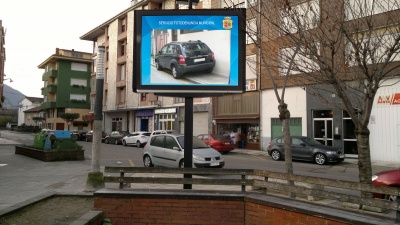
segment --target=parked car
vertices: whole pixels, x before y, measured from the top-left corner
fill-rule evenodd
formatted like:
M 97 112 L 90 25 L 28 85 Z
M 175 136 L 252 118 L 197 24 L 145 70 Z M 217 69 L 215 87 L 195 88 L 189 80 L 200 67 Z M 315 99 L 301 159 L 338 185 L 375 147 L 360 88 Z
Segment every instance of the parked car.
M 221 153 L 227 153 L 235 149 L 235 146 L 232 140 L 228 136 L 216 134 L 201 134 L 196 136 L 198 137 L 198 138 L 211 147 Z
M 191 72 L 195 72 L 204 71 L 208 73 L 212 72 L 215 66 L 215 61 L 214 54 L 211 50 L 206 44 L 199 40 L 195 41 L 181 42 L 171 42 L 163 46 L 163 48 L 156 54 L 155 59 L 155 63 L 157 70 L 166 69 L 171 70 L 172 74 L 175 79 L 181 78 L 185 73 Z
M 125 136 L 129 135 L 129 132 L 127 131 L 113 131 L 108 135 L 106 136 L 104 142 L 107 144 L 113 143 L 117 145 L 122 144 L 122 140 Z
M 85 141 L 88 142 L 90 141 L 91 143 L 93 140 L 93 130 L 92 130 L 88 132 L 87 132 L 85 136 Z M 106 141 L 105 140 L 105 138 L 107 135 L 103 130 L 102 133 L 102 142 Z
M 156 135 L 152 136 L 149 142 L 145 145 L 143 153 L 143 161 L 145 167 L 160 166 L 171 167 L 175 167 L 184 168 L 184 135 L 174 133 L 176 134 L 164 134 Z M 193 162 L 194 166 L 199 168 L 206 167 L 210 167 L 223 168 L 225 164 L 224 160 L 219 152 L 211 148 L 205 144 L 199 139 L 197 137 L 193 137 Z
M 155 131 L 151 132 L 150 138 L 154 135 L 162 134 L 166 134 L 179 133 L 173 130 L 153 130 Z
M 309 161 L 313 161 L 318 164 L 321 165 L 325 164 L 329 162 L 341 162 L 345 160 L 344 150 L 330 146 L 323 145 L 315 139 L 309 137 L 301 136 L 292 136 L 292 143 L 291 147 L 292 155 L 292 159 L 297 160 Z M 273 138 L 268 147 L 268 153 L 272 158 L 274 160 L 279 160 L 284 159 L 284 137 L 277 137 Z
M 80 141 L 81 141 L 85 140 L 86 132 L 87 134 L 88 130 L 73 130 L 72 134 L 75 134 L 77 136 L 77 140 Z
M 374 185 L 387 186 L 400 188 L 400 169 L 395 169 L 391 170 L 388 170 L 377 173 L 376 174 L 372 176 L 372 184 Z M 386 195 L 378 193 L 374 193 L 374 197 L 377 198 L 388 199 L 386 200 L 395 201 L 397 198 L 397 196 L 391 195 Z
M 122 139 L 122 143 L 124 146 L 133 145 L 134 145 L 139 148 L 140 147 L 146 145 L 146 144 L 148 141 L 151 134 L 150 132 L 144 131 L 138 131 L 140 132 L 135 132 L 130 134 L 126 136 Z

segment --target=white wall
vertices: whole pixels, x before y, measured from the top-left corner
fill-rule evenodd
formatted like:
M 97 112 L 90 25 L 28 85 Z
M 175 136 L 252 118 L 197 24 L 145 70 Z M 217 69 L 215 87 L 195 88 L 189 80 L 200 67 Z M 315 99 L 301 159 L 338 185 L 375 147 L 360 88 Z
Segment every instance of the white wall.
M 378 89 L 377 93 L 374 100 L 374 104 L 372 109 L 369 127 L 370 131 L 370 142 L 371 160 L 376 161 L 396 162 L 395 163 L 400 162 L 400 104 L 382 103 L 378 103 L 379 97 L 389 96 L 391 100 L 394 94 L 398 93 L 400 96 L 400 79 L 398 78 L 383 83 L 386 85 L 392 85 Z
M 261 98 L 262 96 L 261 113 L 261 128 L 262 130 L 261 134 L 262 142 L 262 150 L 266 150 L 271 139 L 271 118 L 279 118 L 278 103 L 275 94 L 273 90 L 266 90 L 262 91 Z M 306 92 L 302 88 L 296 87 L 292 87 L 290 88 L 286 88 L 285 93 L 285 101 L 291 114 L 291 118 L 298 117 L 302 117 L 302 135 L 307 136 L 307 120 L 306 97 Z M 281 94 L 281 89 L 279 89 L 277 93 Z

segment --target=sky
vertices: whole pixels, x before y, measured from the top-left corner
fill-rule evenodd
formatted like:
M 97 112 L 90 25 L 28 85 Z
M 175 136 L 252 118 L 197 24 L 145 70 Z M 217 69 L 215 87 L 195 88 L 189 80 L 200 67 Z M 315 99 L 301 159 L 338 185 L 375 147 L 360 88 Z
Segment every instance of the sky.
M 45 69 L 39 69 L 38 66 L 54 53 L 55 55 L 56 48 L 87 52 L 92 52 L 92 41 L 80 40 L 80 37 L 113 17 L 131 6 L 131 0 L 17 0 L 0 0 L 0 20 L 2 20 L 2 25 L 6 32 L 5 37 L 6 58 L 5 67 L 5 79 L 11 78 L 12 82 L 5 80 L 4 83 L 30 97 L 43 97 L 40 92 L 43 86 L 42 75 Z

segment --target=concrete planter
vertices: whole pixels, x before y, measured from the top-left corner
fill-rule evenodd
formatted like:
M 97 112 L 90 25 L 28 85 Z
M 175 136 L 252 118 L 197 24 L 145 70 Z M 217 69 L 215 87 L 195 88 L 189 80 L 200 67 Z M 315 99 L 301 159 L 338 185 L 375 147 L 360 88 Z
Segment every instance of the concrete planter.
M 47 162 L 58 161 L 77 161 L 84 160 L 84 150 L 74 150 L 76 149 L 68 150 L 70 149 L 62 150 L 46 150 L 38 149 L 33 147 L 25 146 L 15 146 L 15 154 L 18 154 L 26 156 L 43 161 Z

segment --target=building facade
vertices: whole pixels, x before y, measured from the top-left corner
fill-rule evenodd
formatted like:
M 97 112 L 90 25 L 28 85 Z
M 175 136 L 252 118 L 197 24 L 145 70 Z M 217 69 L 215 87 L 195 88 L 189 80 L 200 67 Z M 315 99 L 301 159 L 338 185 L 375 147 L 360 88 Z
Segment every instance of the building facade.
M 22 125 L 23 124 L 30 125 L 34 125 L 34 123 L 32 121 L 26 121 L 26 116 L 25 111 L 30 109 L 35 108 L 39 106 L 43 103 L 43 98 L 31 97 L 29 97 L 25 96 L 18 104 L 18 126 Z M 26 123 L 27 122 L 29 122 L 29 124 L 27 124 Z
M 57 47 L 55 54 L 52 55 L 37 67 L 45 70 L 42 77 L 45 86 L 42 88 L 43 102 L 41 106 L 45 112 L 47 128 L 57 130 L 64 130 L 68 129 L 73 130 L 89 129 L 89 122 L 83 120 L 84 116 L 89 114 L 90 106 L 90 81 L 92 64 L 91 53 L 88 53 L 71 50 L 59 49 Z M 81 116 L 70 124 L 67 124 L 61 117 L 61 115 L 67 113 L 77 113 Z
M 160 129 L 167 130 L 173 130 L 183 133 L 184 129 L 184 98 L 160 96 L 150 93 L 134 93 L 132 90 L 132 83 L 135 82 L 132 77 L 133 71 L 135 64 L 132 60 L 133 58 L 133 20 L 134 10 L 161 9 L 174 9 L 177 7 L 176 2 L 172 0 L 161 1 L 132 1 L 130 7 L 89 32 L 82 36 L 81 39 L 94 42 L 93 57 L 93 72 L 91 78 L 91 112 L 93 113 L 95 99 L 96 95 L 95 91 L 97 59 L 97 46 L 105 46 L 104 80 L 103 101 L 103 128 L 106 133 L 110 133 L 111 131 L 120 130 L 132 132 L 137 131 L 151 131 Z M 194 127 L 194 135 L 211 132 L 211 98 L 194 98 L 194 113 L 193 117 Z M 197 5 L 197 7 L 203 7 L 204 3 Z

